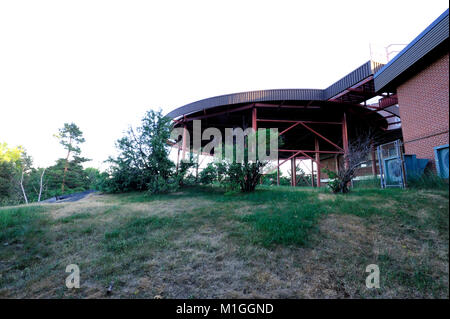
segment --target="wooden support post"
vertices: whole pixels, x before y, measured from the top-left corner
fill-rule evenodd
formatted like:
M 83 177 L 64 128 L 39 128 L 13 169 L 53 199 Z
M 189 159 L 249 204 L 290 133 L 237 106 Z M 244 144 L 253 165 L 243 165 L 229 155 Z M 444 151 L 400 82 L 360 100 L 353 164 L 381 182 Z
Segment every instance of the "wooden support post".
M 311 186 L 314 187 L 314 163 L 312 159 L 311 162 Z
M 317 138 L 316 136 L 315 141 L 315 151 L 316 149 L 315 158 L 317 170 L 317 187 L 321 187 L 321 178 L 320 161 L 320 153 L 317 152 L 321 149 L 319 149 L 319 142 Z

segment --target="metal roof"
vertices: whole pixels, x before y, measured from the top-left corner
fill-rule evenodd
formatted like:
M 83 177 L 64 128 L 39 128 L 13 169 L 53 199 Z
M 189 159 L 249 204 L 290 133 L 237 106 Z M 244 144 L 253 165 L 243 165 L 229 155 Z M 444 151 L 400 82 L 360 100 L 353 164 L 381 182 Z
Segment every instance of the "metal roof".
M 448 9 L 443 13 L 400 52 L 374 75 L 375 89 L 378 92 L 385 88 L 395 80 L 399 76 L 406 71 L 422 58 L 443 42 L 449 37 L 449 11 Z
M 168 113 L 167 116 L 174 118 L 220 106 L 247 103 L 275 101 L 326 101 L 332 98 L 373 75 L 375 92 L 379 92 L 431 51 L 448 38 L 449 34 L 449 11 L 448 9 L 440 16 L 407 46 L 390 61 L 385 65 L 371 61 L 365 63 L 325 89 L 285 89 L 263 90 L 228 94 L 209 98 L 190 103 L 175 109 Z
M 384 65 L 373 61 L 368 61 L 333 84 L 324 90 L 325 99 L 327 100 L 342 92 L 374 74 Z
M 349 88 L 372 75 L 383 65 L 372 61 L 368 61 L 353 71 L 325 89 L 278 89 L 253 91 L 229 94 L 208 98 L 187 104 L 176 109 L 167 114 L 168 117 L 175 118 L 211 108 L 220 106 L 247 103 L 275 101 L 325 101 Z
M 174 118 L 196 112 L 219 106 L 236 104 L 273 101 L 282 101 L 313 100 L 323 100 L 323 90 L 313 89 L 275 89 L 273 90 L 264 90 L 235 93 L 213 97 L 201 100 L 185 105 L 174 110 L 167 114 L 168 117 Z

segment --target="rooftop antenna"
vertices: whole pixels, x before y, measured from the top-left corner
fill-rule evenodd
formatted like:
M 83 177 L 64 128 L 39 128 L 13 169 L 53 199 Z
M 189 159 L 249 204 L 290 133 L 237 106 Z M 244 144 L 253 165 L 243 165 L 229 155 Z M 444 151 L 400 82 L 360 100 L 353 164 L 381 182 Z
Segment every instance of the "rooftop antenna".
M 395 43 L 384 46 L 378 45 L 374 45 L 371 43 L 369 43 L 370 55 L 370 59 L 377 62 L 384 64 L 388 63 L 390 60 L 406 46 L 406 44 Z
M 386 52 L 386 59 L 388 63 L 392 58 L 391 59 L 391 55 L 393 58 L 392 54 L 394 54 L 394 56 L 402 50 L 403 50 L 404 47 L 406 47 L 406 44 L 400 44 L 394 43 L 396 44 L 389 44 L 388 46 L 384 47 Z M 394 48 L 392 51 L 392 49 L 390 50 L 391 47 L 395 47 L 396 45 L 397 49 Z M 398 47 L 402 47 L 400 48 L 398 48 Z

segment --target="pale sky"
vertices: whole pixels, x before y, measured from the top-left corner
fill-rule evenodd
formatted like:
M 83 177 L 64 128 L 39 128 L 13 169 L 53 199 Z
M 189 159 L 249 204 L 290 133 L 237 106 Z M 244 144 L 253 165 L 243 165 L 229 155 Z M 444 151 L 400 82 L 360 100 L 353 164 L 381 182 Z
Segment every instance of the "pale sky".
M 408 43 L 444 11 L 448 8 L 448 1 L 440 0 L 418 1 L 261 1 L 193 1 L 94 1 L 38 1 L 0 1 L 0 142 L 7 142 L 10 146 L 23 145 L 39 167 L 51 165 L 65 153 L 53 135 L 64 122 L 75 122 L 84 133 L 86 141 L 82 146 L 82 155 L 94 160 L 85 166 L 99 167 L 108 156 L 115 154 L 114 143 L 130 125 L 137 125 L 147 109 L 160 109 L 166 113 L 175 108 L 197 100 L 217 95 L 251 90 L 285 88 L 324 88 L 370 59 L 369 43 L 382 47 L 394 43 Z

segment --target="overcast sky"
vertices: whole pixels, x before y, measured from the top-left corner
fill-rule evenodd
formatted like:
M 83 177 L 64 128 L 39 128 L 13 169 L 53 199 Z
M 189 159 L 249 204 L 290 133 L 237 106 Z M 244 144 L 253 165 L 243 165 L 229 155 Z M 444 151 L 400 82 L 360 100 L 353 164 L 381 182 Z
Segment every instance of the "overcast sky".
M 217 95 L 251 90 L 285 88 L 324 88 L 370 59 L 369 42 L 379 48 L 394 43 L 408 43 L 444 11 L 448 6 L 448 1 L 440 0 L 418 1 L 261 1 L 192 1 L 94 1 L 39 1 L 0 1 L 0 142 L 7 142 L 10 146 L 23 145 L 33 157 L 36 165 L 47 166 L 63 155 L 63 149 L 52 135 L 66 122 L 75 122 L 84 133 L 86 140 L 82 147 L 83 156 L 93 159 L 87 166 L 99 167 L 108 156 L 115 153 L 114 142 L 130 124 L 136 125 L 147 109 L 160 109 L 166 112 L 193 101 Z

